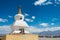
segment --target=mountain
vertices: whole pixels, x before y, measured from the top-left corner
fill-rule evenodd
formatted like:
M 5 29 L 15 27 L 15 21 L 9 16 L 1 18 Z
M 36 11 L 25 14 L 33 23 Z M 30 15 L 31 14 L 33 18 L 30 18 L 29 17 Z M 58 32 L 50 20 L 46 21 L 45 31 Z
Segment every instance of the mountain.
M 50 31 L 46 31 L 45 33 L 45 31 L 37 34 L 40 34 L 38 35 L 45 36 L 60 36 L 60 30 L 56 31 L 52 31 L 54 32 Z
M 60 36 L 60 30 L 56 30 L 58 31 L 45 31 L 38 33 L 32 33 L 35 34 L 39 34 L 41 36 Z

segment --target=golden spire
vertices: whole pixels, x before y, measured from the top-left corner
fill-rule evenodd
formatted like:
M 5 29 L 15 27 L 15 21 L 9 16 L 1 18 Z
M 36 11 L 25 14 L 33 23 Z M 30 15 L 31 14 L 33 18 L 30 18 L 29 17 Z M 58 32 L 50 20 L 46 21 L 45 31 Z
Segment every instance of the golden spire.
M 19 5 L 18 10 L 18 14 L 21 14 L 21 7 Z

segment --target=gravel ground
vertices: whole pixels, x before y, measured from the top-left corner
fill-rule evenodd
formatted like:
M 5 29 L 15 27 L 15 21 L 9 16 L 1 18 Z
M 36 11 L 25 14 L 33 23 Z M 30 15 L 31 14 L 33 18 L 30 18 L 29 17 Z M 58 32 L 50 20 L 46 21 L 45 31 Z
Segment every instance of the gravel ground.
M 60 38 L 39 38 L 39 40 L 60 40 Z

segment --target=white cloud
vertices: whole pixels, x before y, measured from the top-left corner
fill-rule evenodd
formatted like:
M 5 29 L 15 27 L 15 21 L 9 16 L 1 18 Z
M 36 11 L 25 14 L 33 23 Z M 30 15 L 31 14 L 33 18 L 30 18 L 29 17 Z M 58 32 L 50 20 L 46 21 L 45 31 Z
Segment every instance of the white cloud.
M 25 21 L 29 22 L 33 22 L 34 20 L 26 18 Z
M 56 27 L 46 28 L 37 28 L 33 26 L 29 26 L 31 27 L 27 28 L 27 30 L 33 33 L 34 32 L 41 33 L 39 32 L 49 31 L 53 31 L 51 32 L 55 31 L 60 30 L 60 27 Z
M 35 18 L 35 16 L 32 16 L 31 18 L 25 18 L 25 21 L 27 21 L 27 22 L 33 22 Z M 30 15 L 26 13 L 24 14 L 24 16 L 28 16 L 29 17 Z M 32 19 L 31 18 L 32 18 Z
M 35 18 L 35 16 L 30 16 L 30 15 L 26 13 L 24 14 L 25 18 L 25 21 L 29 22 L 33 22 Z M 26 18 L 27 15 L 29 18 Z
M 48 23 L 40 23 L 40 26 L 44 26 L 45 27 L 49 26 Z
M 31 26 L 25 30 L 29 30 L 28 31 L 33 33 L 34 32 L 42 32 L 42 30 L 33 26 Z
M 29 22 L 31 20 L 29 19 L 24 19 Z
M 55 23 L 51 23 L 51 25 L 55 25 Z
M 60 19 L 56 18 L 54 18 L 50 21 L 55 21 L 60 20 Z
M 60 26 L 48 28 L 38 28 L 34 26 L 30 26 L 29 28 L 26 28 L 26 31 L 28 31 L 32 33 L 34 32 L 41 33 L 39 32 L 49 31 L 53 31 L 51 32 L 55 31 L 60 30 Z M 12 26 L 6 25 L 3 26 L 0 26 L 0 34 L 7 34 L 12 32 L 10 31 L 12 31 L 10 27 Z
M 35 19 L 35 16 L 32 16 L 32 19 Z
M 9 20 L 1 18 L 0 17 L 0 22 L 7 22 Z
M 9 25 L 3 25 L 5 26 L 0 26 L 0 34 L 7 34 L 11 32 L 11 29 Z
M 23 15 L 28 16 L 30 15 L 26 13 Z
M 11 18 L 13 17 L 9 15 L 8 17 Z
M 59 1 L 60 3 L 60 0 L 58 0 Z
M 60 0 L 52 0 L 54 1 L 50 0 L 38 0 L 34 2 L 35 7 L 36 6 L 39 5 L 39 6 L 44 5 L 55 4 L 53 5 L 60 4 Z
M 30 22 L 33 22 L 35 20 L 30 20 Z
M 53 4 L 53 3 L 49 1 L 44 4 L 46 5 Z
M 45 27 L 51 26 L 56 24 L 54 23 L 49 23 L 51 24 L 47 23 L 41 23 L 38 25 Z
M 34 5 L 42 5 L 42 3 L 43 3 L 48 0 L 37 0 L 39 1 L 35 1 Z

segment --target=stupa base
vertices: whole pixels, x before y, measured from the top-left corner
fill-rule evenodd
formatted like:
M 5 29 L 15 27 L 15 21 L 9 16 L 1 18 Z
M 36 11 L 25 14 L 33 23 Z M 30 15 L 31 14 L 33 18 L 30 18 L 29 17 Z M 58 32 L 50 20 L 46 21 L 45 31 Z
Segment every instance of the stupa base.
M 38 40 L 38 35 L 36 34 L 10 34 L 3 36 L 2 40 Z

